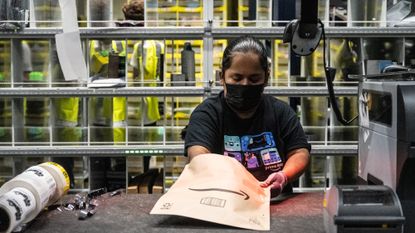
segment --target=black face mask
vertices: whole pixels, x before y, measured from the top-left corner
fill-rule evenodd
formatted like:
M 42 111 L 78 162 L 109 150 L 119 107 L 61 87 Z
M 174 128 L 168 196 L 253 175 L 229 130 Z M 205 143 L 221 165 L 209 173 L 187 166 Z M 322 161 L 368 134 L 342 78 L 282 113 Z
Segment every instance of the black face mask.
M 235 110 L 244 112 L 252 109 L 259 104 L 262 98 L 262 94 L 264 89 L 264 84 L 256 85 L 243 85 L 225 84 L 227 91 L 225 98 L 227 103 Z

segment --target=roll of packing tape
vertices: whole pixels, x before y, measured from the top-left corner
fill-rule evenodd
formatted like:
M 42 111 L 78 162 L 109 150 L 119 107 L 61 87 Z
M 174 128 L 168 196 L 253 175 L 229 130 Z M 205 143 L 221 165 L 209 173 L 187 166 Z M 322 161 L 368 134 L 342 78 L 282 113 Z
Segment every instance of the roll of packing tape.
M 14 228 L 22 223 L 31 213 L 35 212 L 36 206 L 36 201 L 34 196 L 32 192 L 28 189 L 19 187 L 11 190 L 0 197 L 0 233 L 7 232 L 7 233 L 11 232 Z
M 25 188 L 31 192 L 34 195 L 36 204 L 36 211 L 32 211 L 23 222 L 24 223 L 28 222 L 35 218 L 40 211 L 45 207 L 46 207 L 50 200 L 53 196 L 55 192 L 56 188 L 56 183 L 52 175 L 45 169 L 39 166 L 32 166 L 11 180 L 5 183 L 0 189 L 0 195 L 1 195 L 17 187 Z
M 29 168 L 11 180 L 5 183 L 0 189 L 0 233 L 6 232 L 10 232 L 21 224 L 26 223 L 35 218 L 42 209 L 55 202 L 64 194 L 68 191 L 70 182 L 69 177 L 65 169 L 58 164 L 53 162 L 47 162 Z

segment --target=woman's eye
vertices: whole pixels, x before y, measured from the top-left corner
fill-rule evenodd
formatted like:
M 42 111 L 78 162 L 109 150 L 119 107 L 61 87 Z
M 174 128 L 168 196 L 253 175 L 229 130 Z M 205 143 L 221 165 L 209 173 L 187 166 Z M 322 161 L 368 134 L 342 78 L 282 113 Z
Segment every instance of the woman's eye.
M 237 82 L 241 80 L 242 80 L 242 76 L 236 75 L 232 77 L 233 80 Z
M 250 82 L 253 83 L 257 83 L 261 81 L 261 78 L 259 77 L 252 77 L 254 78 L 250 78 Z

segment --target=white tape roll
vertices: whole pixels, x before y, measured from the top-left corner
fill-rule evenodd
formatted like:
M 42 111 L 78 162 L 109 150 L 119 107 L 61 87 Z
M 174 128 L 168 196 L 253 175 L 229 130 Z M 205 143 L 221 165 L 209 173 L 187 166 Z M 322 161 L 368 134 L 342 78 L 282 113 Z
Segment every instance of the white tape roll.
M 34 212 L 36 208 L 36 201 L 34 196 L 30 190 L 23 188 L 14 188 L 0 197 L 0 233 L 6 232 L 10 232 L 27 218 L 27 216 Z
M 55 202 L 64 194 L 68 191 L 70 182 L 69 177 L 65 169 L 58 164 L 51 162 L 47 162 L 29 168 L 11 180 L 5 183 L 0 189 L 0 233 L 6 232 L 10 232 L 22 223 L 26 223 L 34 219 L 43 208 Z
M 34 195 L 36 202 L 36 211 L 32 211 L 23 222 L 24 223 L 28 222 L 35 218 L 40 211 L 47 205 L 49 201 L 53 196 L 55 192 L 56 188 L 56 183 L 52 175 L 45 169 L 39 166 L 32 166 L 14 178 L 3 185 L 0 189 L 0 195 L 1 195 L 17 187 L 27 188 Z
M 47 170 L 53 177 L 56 183 L 56 188 L 54 194 L 49 201 L 48 205 L 52 204 L 55 202 L 63 195 L 69 190 L 70 182 L 69 176 L 64 168 L 58 164 L 53 162 L 47 162 L 37 165 Z

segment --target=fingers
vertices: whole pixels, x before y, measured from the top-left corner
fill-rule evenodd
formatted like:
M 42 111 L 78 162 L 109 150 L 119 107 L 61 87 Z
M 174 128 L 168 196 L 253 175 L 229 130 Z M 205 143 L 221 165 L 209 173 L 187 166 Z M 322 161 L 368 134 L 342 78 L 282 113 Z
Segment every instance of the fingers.
M 262 182 L 260 182 L 260 186 L 263 187 L 267 187 L 271 186 L 272 189 L 282 189 L 286 185 L 287 179 L 286 175 L 281 171 L 277 172 L 270 174 L 266 180 Z
M 264 181 L 263 182 L 259 182 L 260 186 L 260 187 L 265 188 L 269 186 L 269 184 Z
M 276 176 L 277 173 L 273 173 L 272 174 L 271 173 L 265 181 L 263 182 L 266 183 L 269 185 L 276 181 L 277 177 Z
M 260 182 L 260 186 L 263 187 L 267 187 L 274 183 L 275 179 L 275 174 L 277 173 L 273 173 L 269 175 L 265 181 Z

